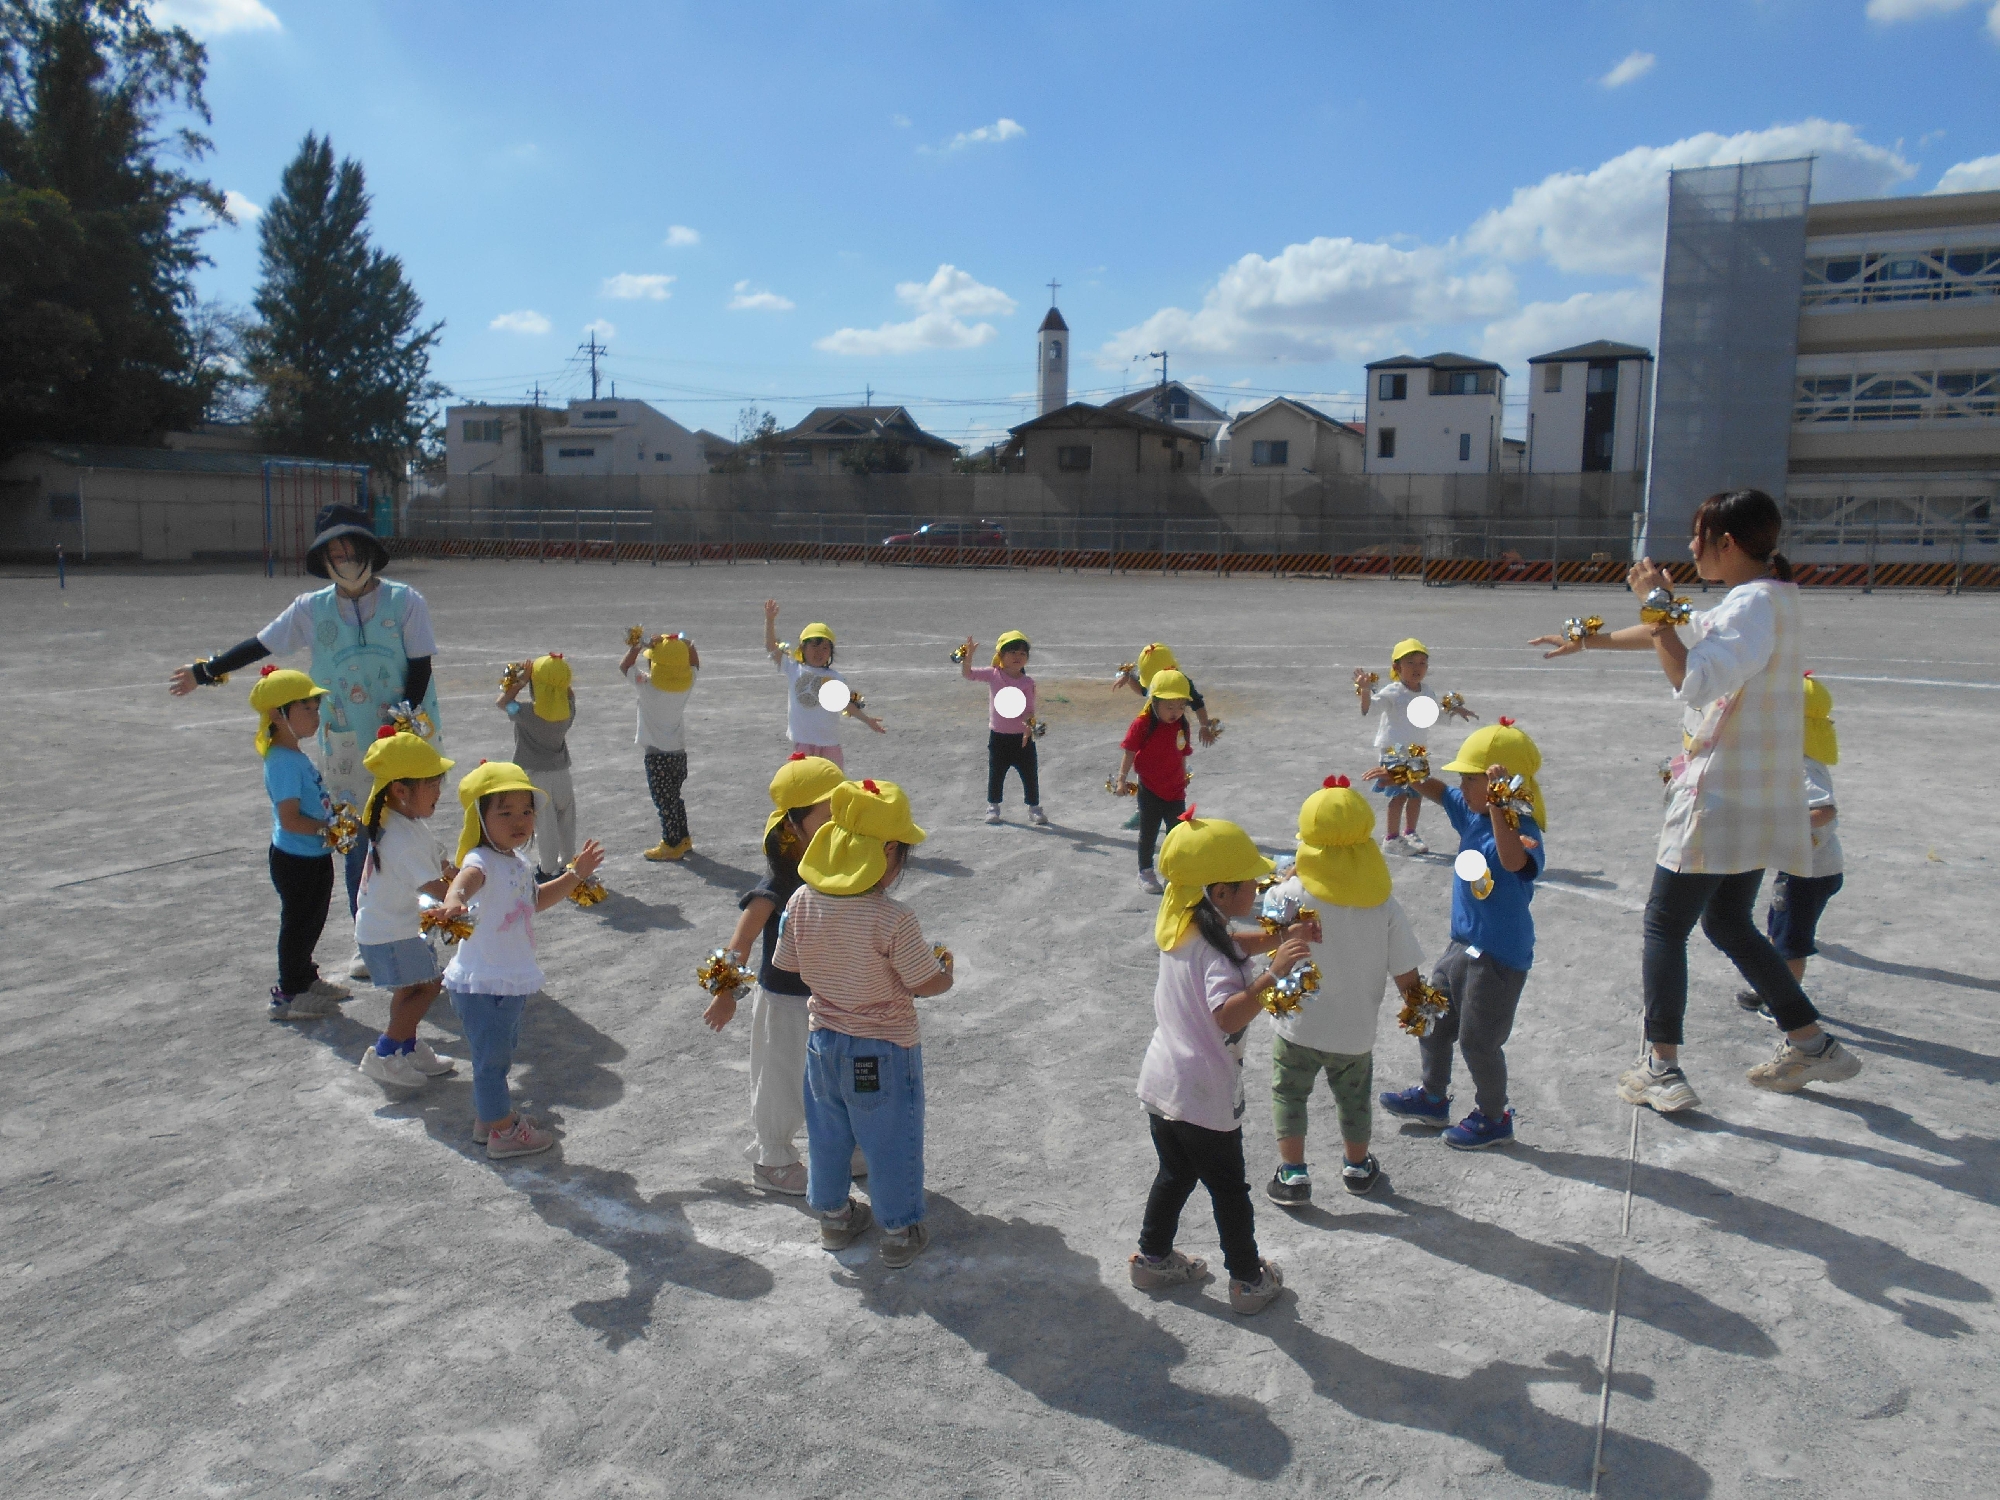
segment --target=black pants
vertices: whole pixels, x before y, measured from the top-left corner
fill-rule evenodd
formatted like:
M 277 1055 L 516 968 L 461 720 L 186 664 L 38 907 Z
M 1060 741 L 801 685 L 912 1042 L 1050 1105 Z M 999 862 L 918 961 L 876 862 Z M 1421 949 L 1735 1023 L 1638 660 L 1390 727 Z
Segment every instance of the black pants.
M 687 756 L 685 752 L 664 752 L 649 747 L 645 753 L 645 768 L 650 793 L 660 819 L 663 841 L 678 845 L 689 837 L 687 814 L 681 791 L 687 775 Z
M 1262 1265 L 1255 1237 L 1253 1207 L 1245 1169 L 1242 1129 L 1222 1132 L 1149 1114 L 1152 1137 L 1160 1167 L 1149 1193 L 1139 1243 L 1141 1252 L 1155 1258 L 1172 1252 L 1182 1210 L 1197 1184 L 1207 1186 L 1228 1275 L 1237 1280 L 1256 1283 L 1262 1276 Z
M 1476 1108 L 1490 1121 L 1502 1118 L 1508 1099 L 1508 1078 L 1504 1047 L 1511 1033 L 1528 972 L 1503 966 L 1488 953 L 1473 957 L 1464 944 L 1452 939 L 1433 970 L 1432 983 L 1451 998 L 1451 1006 L 1419 1041 L 1424 1089 L 1434 1097 L 1444 1097 L 1449 1090 L 1455 1046 L 1462 1053 L 1474 1083 Z
M 1154 794 L 1142 784 L 1137 791 L 1140 822 L 1139 829 L 1138 868 L 1143 873 L 1153 867 L 1156 844 L 1162 825 L 1180 817 L 1185 809 L 1185 799 L 1169 801 Z
M 1040 805 L 1037 747 L 1033 739 L 1017 733 L 989 732 L 987 801 L 995 806 L 1003 800 L 1006 771 L 1011 767 L 1018 771 L 1026 804 L 1032 808 Z
M 269 848 L 269 874 L 280 899 L 281 911 L 278 942 L 279 990 L 289 996 L 307 991 L 319 976 L 313 955 L 327 919 L 334 883 L 333 855 L 298 856 L 281 850 L 274 845 Z
M 1816 1022 L 1818 1014 L 1772 943 L 1757 928 L 1752 911 L 1763 876 L 1762 870 L 1726 875 L 1684 874 L 1657 867 L 1643 920 L 1644 944 L 1642 963 L 1646 1036 L 1649 1041 L 1678 1046 L 1682 1043 L 1687 996 L 1687 941 L 1698 919 L 1708 939 L 1729 958 L 1772 1013 L 1780 1029 L 1791 1032 Z

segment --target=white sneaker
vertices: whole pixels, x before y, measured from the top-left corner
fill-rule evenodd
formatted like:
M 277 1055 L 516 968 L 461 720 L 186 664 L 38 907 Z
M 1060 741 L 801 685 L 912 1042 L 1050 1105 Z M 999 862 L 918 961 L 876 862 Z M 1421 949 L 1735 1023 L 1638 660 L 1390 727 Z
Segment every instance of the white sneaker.
M 1412 855 L 1424 855 L 1430 852 L 1428 845 L 1416 832 L 1408 832 L 1401 836 L 1400 843 L 1404 853 Z
M 1392 852 L 1400 845 L 1401 835 L 1391 834 L 1385 836 L 1382 845 L 1384 852 Z
M 989 804 L 984 817 L 984 822 L 990 825 L 996 825 L 1002 823 L 1002 810 L 998 804 Z
M 1149 894 L 1160 895 L 1164 893 L 1165 887 L 1157 873 L 1152 868 L 1140 872 L 1139 879 L 1142 886 Z
M 401 1055 L 420 1072 L 428 1076 L 441 1076 L 454 1073 L 456 1065 L 455 1059 L 435 1053 L 428 1043 L 420 1039 L 413 1050 Z
M 314 980 L 307 993 L 336 1003 L 353 998 L 353 991 L 348 987 L 320 976 Z
M 1797 1092 L 1813 1081 L 1838 1082 L 1854 1078 L 1861 1070 L 1861 1060 L 1830 1037 L 1825 1050 L 1817 1055 L 1807 1054 L 1788 1039 L 1781 1041 L 1772 1060 L 1748 1070 L 1747 1078 L 1752 1085 L 1765 1090 L 1788 1093 Z
M 1050 820 L 1040 806 L 1036 805 L 1028 808 L 1028 816 L 1031 824 L 1038 827 L 1046 827 L 1050 825 Z
M 429 1080 L 401 1053 L 382 1055 L 371 1045 L 361 1059 L 358 1070 L 362 1075 L 388 1087 L 412 1089 L 421 1087 Z
M 1644 1062 L 1620 1075 L 1617 1086 L 1620 1098 L 1630 1105 L 1650 1107 L 1663 1115 L 1700 1107 L 1700 1099 L 1677 1066 L 1660 1073 L 1653 1072 Z
M 357 948 L 346 969 L 347 977 L 366 982 L 372 980 L 366 961 Z

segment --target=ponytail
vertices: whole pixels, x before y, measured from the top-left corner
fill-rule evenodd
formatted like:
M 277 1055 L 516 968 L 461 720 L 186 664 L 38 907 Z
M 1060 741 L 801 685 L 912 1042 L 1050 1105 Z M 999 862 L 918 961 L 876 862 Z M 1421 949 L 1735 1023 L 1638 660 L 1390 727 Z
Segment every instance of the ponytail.
M 1794 582 L 1793 568 L 1789 561 L 1780 551 L 1772 550 L 1769 561 L 1773 576 L 1781 582 Z
M 1228 928 L 1226 920 L 1212 902 L 1204 889 L 1203 897 L 1191 910 L 1192 921 L 1203 938 L 1220 953 L 1240 966 L 1243 962 L 1243 956 Z

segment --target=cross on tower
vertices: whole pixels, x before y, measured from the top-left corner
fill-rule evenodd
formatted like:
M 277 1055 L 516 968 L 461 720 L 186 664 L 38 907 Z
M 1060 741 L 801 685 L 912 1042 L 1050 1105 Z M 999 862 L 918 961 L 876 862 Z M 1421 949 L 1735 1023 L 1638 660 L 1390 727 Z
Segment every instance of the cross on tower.
M 1048 285 L 1051 292 L 1051 305 L 1053 308 L 1056 304 L 1056 294 L 1060 284 L 1058 281 L 1052 278 Z

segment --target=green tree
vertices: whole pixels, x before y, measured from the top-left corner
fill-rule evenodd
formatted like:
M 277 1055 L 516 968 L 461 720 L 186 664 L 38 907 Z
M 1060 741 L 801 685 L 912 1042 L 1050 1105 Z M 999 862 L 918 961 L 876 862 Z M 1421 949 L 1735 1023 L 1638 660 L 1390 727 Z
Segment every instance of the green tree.
M 430 358 L 444 323 L 422 326 L 422 303 L 397 257 L 373 247 L 367 225 L 370 202 L 361 165 L 349 158 L 336 163 L 330 140 L 309 133 L 283 175 L 280 191 L 260 221 L 261 278 L 254 303 L 259 320 L 247 339 L 247 367 L 261 388 L 258 422 L 272 448 L 305 456 L 364 462 L 396 479 L 436 436 L 436 404 L 448 391 L 430 378 Z
M 159 29 L 139 0 L 0 0 L 0 450 L 32 437 L 141 443 L 197 417 L 202 397 L 191 380 L 186 309 L 193 303 L 192 274 L 204 261 L 197 243 L 224 207 L 220 193 L 170 162 L 197 160 L 210 145 L 194 128 L 163 123 L 171 114 L 206 124 L 204 49 L 181 28 Z
M 911 472 L 912 460 L 908 446 L 896 439 L 873 438 L 847 447 L 840 452 L 840 462 L 847 470 L 858 475 L 885 473 L 898 474 Z

